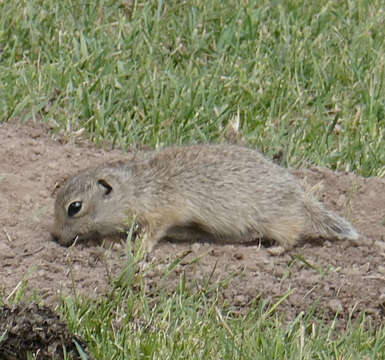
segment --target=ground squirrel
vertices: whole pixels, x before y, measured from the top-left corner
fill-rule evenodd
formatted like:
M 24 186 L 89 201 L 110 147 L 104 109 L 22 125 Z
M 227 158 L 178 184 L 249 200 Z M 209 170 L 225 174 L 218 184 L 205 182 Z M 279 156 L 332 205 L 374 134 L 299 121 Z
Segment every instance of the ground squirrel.
M 55 204 L 55 216 L 52 235 L 62 245 L 70 245 L 77 239 L 101 238 L 125 233 L 130 227 L 132 219 L 144 229 L 144 245 L 148 252 L 162 239 L 169 238 L 178 241 L 215 241 L 221 243 L 250 243 L 262 238 L 273 240 L 287 249 L 306 239 L 344 239 L 357 240 L 359 235 L 350 223 L 333 212 L 327 210 L 301 188 L 296 178 L 285 169 L 269 161 L 258 152 L 245 147 L 230 145 L 196 145 L 165 148 L 161 150 L 139 154 L 127 162 L 86 169 L 65 182 L 58 192 Z

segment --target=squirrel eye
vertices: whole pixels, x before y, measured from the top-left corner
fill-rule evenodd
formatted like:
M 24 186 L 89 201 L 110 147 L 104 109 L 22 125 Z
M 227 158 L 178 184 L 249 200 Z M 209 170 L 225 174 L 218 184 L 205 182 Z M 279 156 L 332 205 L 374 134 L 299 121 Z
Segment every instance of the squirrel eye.
M 74 202 L 73 202 L 68 206 L 67 213 L 69 217 L 71 217 L 78 213 L 81 210 L 82 206 L 82 202 L 80 201 L 76 201 Z

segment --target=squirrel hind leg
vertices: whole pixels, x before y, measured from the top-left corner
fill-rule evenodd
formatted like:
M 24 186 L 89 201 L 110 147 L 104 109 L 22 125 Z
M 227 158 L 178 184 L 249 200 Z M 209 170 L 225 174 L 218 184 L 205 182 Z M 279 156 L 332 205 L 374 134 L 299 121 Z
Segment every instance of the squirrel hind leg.
M 288 218 L 284 219 L 279 219 L 275 222 L 266 227 L 265 234 L 266 238 L 274 240 L 279 245 L 286 249 L 290 249 L 297 245 L 301 239 L 301 234 L 303 230 L 304 223 L 305 222 L 299 219 Z

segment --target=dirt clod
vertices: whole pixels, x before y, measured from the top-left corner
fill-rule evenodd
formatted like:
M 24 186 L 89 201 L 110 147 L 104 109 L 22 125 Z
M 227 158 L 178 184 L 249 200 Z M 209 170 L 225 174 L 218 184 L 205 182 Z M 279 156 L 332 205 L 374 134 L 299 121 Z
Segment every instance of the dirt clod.
M 9 307 L 5 306 L 0 307 L 0 359 L 9 360 L 20 360 L 27 359 L 28 354 L 35 356 L 37 360 L 54 359 L 64 359 L 63 349 L 65 349 L 68 359 L 80 359 L 75 343 L 82 348 L 84 353 L 85 345 L 83 341 L 78 337 L 71 334 L 67 328 L 66 324 L 48 307 L 34 304 L 24 305 L 20 304 Z

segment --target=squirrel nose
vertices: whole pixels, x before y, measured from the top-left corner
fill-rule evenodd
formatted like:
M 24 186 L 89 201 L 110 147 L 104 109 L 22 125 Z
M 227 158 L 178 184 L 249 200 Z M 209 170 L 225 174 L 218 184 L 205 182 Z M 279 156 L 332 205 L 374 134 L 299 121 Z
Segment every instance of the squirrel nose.
M 51 240 L 57 243 L 59 243 L 59 239 L 57 235 L 51 232 L 50 236 L 51 234 Z
M 66 242 L 60 241 L 60 240 L 59 236 L 52 232 L 50 232 L 52 241 L 56 242 L 57 243 L 62 246 L 67 247 L 69 247 L 73 245 L 78 240 L 79 236 L 77 234 L 70 242 Z

